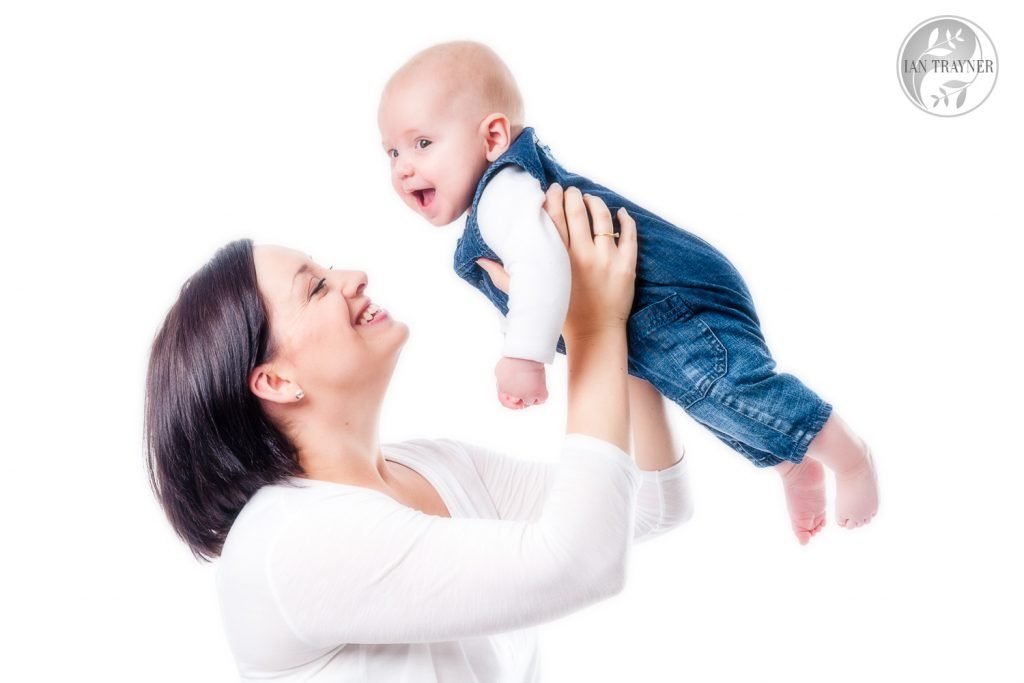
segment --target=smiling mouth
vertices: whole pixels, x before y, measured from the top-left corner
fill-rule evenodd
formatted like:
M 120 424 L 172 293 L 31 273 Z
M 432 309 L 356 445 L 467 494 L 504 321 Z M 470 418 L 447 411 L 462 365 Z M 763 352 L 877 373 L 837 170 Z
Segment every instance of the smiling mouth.
M 421 209 L 429 207 L 433 202 L 435 195 L 435 188 L 424 188 L 426 189 L 414 190 L 413 194 L 416 198 L 418 204 Z
M 371 301 L 356 317 L 355 325 L 358 326 L 371 324 L 376 321 L 381 320 L 387 317 L 387 311 Z

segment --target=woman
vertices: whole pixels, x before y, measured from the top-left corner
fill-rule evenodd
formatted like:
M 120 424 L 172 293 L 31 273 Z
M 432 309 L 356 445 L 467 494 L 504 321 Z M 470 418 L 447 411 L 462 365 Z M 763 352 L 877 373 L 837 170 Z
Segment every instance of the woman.
M 147 392 L 147 432 L 151 481 L 172 525 L 199 558 L 219 557 L 218 588 L 228 638 L 243 679 L 429 681 L 524 681 L 538 678 L 534 626 L 619 592 L 630 541 L 668 529 L 689 516 L 689 500 L 657 392 L 639 383 L 627 387 L 625 322 L 631 306 L 636 254 L 635 223 L 623 212 L 619 242 L 613 238 L 611 216 L 601 201 L 553 186 L 545 207 L 568 244 L 573 270 L 571 304 L 564 328 L 569 373 L 568 424 L 559 467 L 522 462 L 454 441 L 413 441 L 381 448 L 377 437 L 380 406 L 408 329 L 369 301 L 362 272 L 325 270 L 298 252 L 239 241 L 225 247 L 187 283 L 153 344 Z M 630 402 L 636 416 L 634 440 L 640 472 L 628 456 Z

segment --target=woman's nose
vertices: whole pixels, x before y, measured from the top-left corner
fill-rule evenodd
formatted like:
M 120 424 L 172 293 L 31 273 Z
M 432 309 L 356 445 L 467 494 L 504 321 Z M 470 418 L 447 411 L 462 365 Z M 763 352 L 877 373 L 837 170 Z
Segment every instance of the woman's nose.
M 368 283 L 368 279 L 366 273 L 359 271 L 341 271 L 342 279 L 342 292 L 346 299 L 351 299 L 360 296 Z

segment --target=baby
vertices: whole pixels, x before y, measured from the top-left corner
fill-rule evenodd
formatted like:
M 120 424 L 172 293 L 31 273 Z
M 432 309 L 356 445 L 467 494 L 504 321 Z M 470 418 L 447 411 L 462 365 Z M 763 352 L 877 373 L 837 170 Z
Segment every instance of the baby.
M 729 446 L 760 467 L 773 466 L 782 476 L 794 532 L 803 544 L 819 531 L 825 520 L 824 464 L 834 472 L 837 484 L 836 512 L 840 525 L 850 529 L 868 523 L 878 508 L 874 463 L 868 449 L 824 400 L 790 374 L 776 373 L 748 289 L 733 265 L 708 243 L 636 205 L 612 191 L 563 168 L 524 122 L 524 105 L 513 76 L 496 54 L 479 43 L 457 42 L 434 46 L 415 55 L 390 78 L 381 97 L 378 119 L 383 145 L 391 160 L 392 187 L 412 210 L 439 227 L 468 214 L 453 260 L 456 272 L 488 297 L 505 316 L 505 342 L 496 370 L 499 400 L 512 409 L 541 403 L 547 398 L 544 365 L 565 349 L 559 336 L 570 298 L 570 264 L 558 232 L 543 208 L 546 190 L 554 183 L 601 198 L 614 215 L 622 207 L 637 223 L 639 251 L 634 304 L 628 325 L 629 373 L 648 381 Z M 483 258 L 501 263 L 509 275 L 507 296 L 478 262 Z

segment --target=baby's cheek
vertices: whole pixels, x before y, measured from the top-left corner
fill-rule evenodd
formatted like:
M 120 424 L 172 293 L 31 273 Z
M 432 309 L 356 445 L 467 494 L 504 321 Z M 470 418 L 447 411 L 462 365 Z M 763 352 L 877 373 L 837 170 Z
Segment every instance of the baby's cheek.
M 469 209 L 472 201 L 476 185 L 475 181 L 464 183 L 460 190 L 453 198 L 454 208 L 457 214 L 459 215 Z

